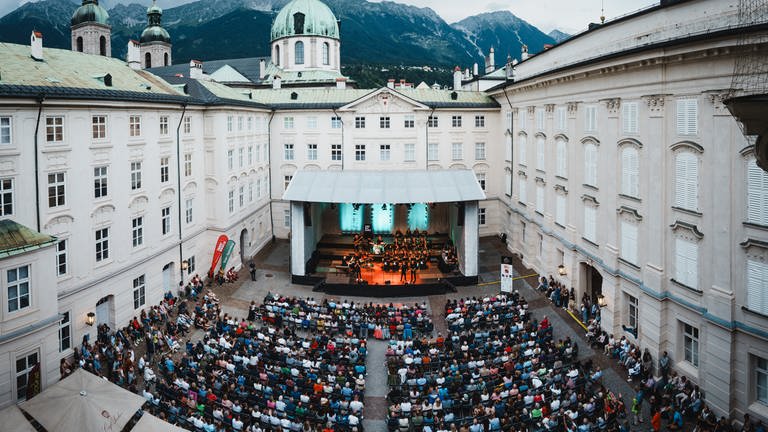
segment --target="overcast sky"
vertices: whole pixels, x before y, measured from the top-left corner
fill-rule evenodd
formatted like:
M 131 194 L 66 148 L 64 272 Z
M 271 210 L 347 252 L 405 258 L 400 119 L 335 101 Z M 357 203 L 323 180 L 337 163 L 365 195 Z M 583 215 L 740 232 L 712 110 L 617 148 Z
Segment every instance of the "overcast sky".
M 572 33 L 585 29 L 590 22 L 598 22 L 601 12 L 601 5 L 605 5 L 605 16 L 609 19 L 634 11 L 652 4 L 657 4 L 659 0 L 398 0 L 398 2 L 423 7 L 431 7 L 449 23 L 458 21 L 468 16 L 491 11 L 508 10 L 536 26 L 545 32 L 558 28 Z M 0 16 L 2 16 L 29 0 L 0 0 Z M 162 7 L 168 7 L 169 3 L 175 4 L 193 1 L 194 0 L 158 0 L 158 4 Z M 149 0 L 118 0 L 124 3 L 135 2 L 148 5 Z M 207 0 L 214 4 L 216 0 Z M 378 2 L 383 0 L 371 0 Z

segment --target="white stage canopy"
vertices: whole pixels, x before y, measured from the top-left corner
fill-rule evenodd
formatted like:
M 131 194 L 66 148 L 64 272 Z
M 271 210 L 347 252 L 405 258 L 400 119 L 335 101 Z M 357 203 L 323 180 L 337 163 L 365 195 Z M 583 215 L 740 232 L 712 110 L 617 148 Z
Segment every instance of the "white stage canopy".
M 186 430 L 171 424 L 146 412 L 144 412 L 139 420 L 131 430 L 133 432 L 185 432 Z
M 0 411 L 0 425 L 2 426 L 2 430 L 6 432 L 36 432 L 36 430 L 29 422 L 19 408 L 15 405 L 12 405 Z
M 301 171 L 296 172 L 283 196 L 283 200 L 299 202 L 375 204 L 380 203 L 400 204 L 413 203 L 440 203 L 485 200 L 485 195 L 472 170 L 437 170 L 433 171 L 413 170 L 385 171 Z

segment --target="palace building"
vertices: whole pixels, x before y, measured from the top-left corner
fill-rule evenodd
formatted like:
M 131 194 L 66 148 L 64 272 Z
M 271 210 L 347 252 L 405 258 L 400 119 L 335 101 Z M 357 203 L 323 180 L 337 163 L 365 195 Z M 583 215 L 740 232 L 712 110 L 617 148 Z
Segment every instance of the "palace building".
M 148 24 L 137 41 L 129 41 L 126 61 L 111 58 L 109 15 L 96 0 L 85 0 L 72 17 L 72 50 L 44 48 L 44 35 L 32 31 L 29 46 L 0 43 L 0 255 L 0 407 L 24 400 L 33 367 L 39 363 L 42 387 L 57 382 L 59 359 L 70 356 L 83 337 L 95 338 L 97 325 L 121 326 L 196 275 L 209 273 L 215 241 L 223 234 L 237 245 L 226 267 L 239 268 L 275 238 L 291 239 L 290 272 L 297 283 L 325 283 L 329 289 L 381 297 L 400 286 L 400 270 L 413 268 L 425 290 L 442 289 L 445 282 L 474 284 L 479 278 L 478 237 L 506 234 L 507 247 L 529 267 L 574 288 L 577 306 L 584 297 L 601 306 L 603 329 L 626 336 L 655 355 L 667 350 L 676 368 L 699 384 L 716 414 L 768 418 L 768 175 L 756 163 L 753 147 L 724 103 L 737 92 L 732 85 L 736 60 L 745 55 L 766 55 L 767 45 L 744 42 L 744 35 L 767 33 L 766 23 L 742 22 L 736 0 L 671 0 L 592 28 L 542 52 L 496 68 L 492 51 L 482 76 L 455 71 L 453 89 L 443 89 L 392 80 L 381 88 L 361 89 L 341 73 L 341 36 L 335 15 L 319 0 L 292 0 L 277 15 L 272 26 L 270 52 L 258 57 L 172 65 L 172 36 L 161 25 L 162 10 L 154 4 L 147 10 Z

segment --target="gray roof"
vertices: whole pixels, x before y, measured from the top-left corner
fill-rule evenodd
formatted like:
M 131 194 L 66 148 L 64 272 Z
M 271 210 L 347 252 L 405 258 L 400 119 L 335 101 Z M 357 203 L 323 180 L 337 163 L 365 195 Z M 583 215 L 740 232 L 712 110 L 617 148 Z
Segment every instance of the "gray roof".
M 0 257 L 7 257 L 34 250 L 41 248 L 58 240 L 50 235 L 40 233 L 10 219 L 4 219 L 0 221 Z
M 252 57 L 248 58 L 203 61 L 203 72 L 210 75 L 225 65 L 229 65 L 252 82 L 257 83 L 261 83 L 260 74 L 260 60 L 264 60 L 269 63 L 270 57 Z M 188 78 L 190 68 L 188 63 L 183 63 L 165 67 L 161 67 L 146 69 L 154 74 L 164 78 L 180 75 Z

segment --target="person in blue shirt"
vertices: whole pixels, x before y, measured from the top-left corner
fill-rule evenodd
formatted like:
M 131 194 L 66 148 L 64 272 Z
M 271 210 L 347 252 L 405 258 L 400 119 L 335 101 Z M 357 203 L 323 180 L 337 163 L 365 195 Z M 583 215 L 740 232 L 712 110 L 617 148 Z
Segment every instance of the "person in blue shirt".
M 668 426 L 668 430 L 682 430 L 684 422 L 683 421 L 683 417 L 679 409 L 670 405 L 669 410 L 673 412 L 672 419 Z

